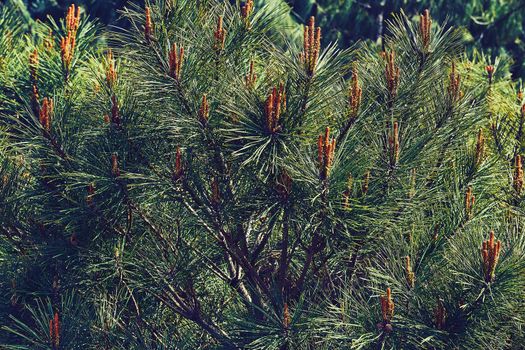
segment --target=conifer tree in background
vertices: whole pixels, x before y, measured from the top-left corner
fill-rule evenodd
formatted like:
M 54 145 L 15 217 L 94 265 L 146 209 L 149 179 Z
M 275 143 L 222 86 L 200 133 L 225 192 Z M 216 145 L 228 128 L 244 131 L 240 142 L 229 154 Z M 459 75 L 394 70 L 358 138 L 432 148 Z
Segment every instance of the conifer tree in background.
M 509 79 L 506 62 L 486 63 L 482 55 L 470 59 L 462 54 L 459 32 L 435 24 L 426 10 L 416 23 L 399 14 L 389 22 L 384 53 L 367 46 L 342 50 L 321 46 L 322 31 L 310 17 L 299 44 L 281 32 L 288 7 L 269 5 L 256 9 L 252 0 L 236 4 L 214 0 L 160 0 L 123 10 L 131 29 L 107 33 L 111 48 L 101 45 L 102 29 L 72 5 L 62 22 L 35 22 L 25 30 L 17 25 L 17 8 L 4 5 L 0 22 L 1 116 L 0 255 L 1 259 L 0 342 L 8 349 L 518 349 L 523 342 L 525 262 L 523 166 L 525 109 L 522 94 Z

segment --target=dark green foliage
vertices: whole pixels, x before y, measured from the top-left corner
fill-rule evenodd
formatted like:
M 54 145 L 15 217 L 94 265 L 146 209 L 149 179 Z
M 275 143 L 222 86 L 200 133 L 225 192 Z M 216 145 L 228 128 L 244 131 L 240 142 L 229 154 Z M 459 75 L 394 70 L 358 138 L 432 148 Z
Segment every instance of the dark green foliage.
M 84 11 L 87 11 L 94 18 L 98 18 L 104 23 L 108 24 L 117 22 L 119 19 L 119 15 L 117 11 L 123 8 L 128 1 L 129 0 L 82 0 L 78 1 L 62 0 L 20 0 L 23 1 L 34 18 L 45 20 L 49 16 L 59 19 L 71 4 L 75 4 L 82 7 Z M 137 3 L 144 3 L 142 0 Z M 136 3 L 138 1 L 132 1 Z
M 524 76 L 524 64 L 522 58 L 525 52 L 525 32 L 523 27 L 525 2 L 521 0 L 503 1 L 482 1 L 478 0 L 464 1 L 410 1 L 404 0 L 386 1 L 376 0 L 372 1 L 336 0 L 259 0 L 258 6 L 273 2 L 287 2 L 291 7 L 291 15 L 297 23 L 305 23 L 310 16 L 316 16 L 324 29 L 324 43 L 336 42 L 345 47 L 360 40 L 369 39 L 376 42 L 386 32 L 386 22 L 392 14 L 404 10 L 409 17 L 418 15 L 425 9 L 430 9 L 436 21 L 441 22 L 445 21 L 465 29 L 464 38 L 470 48 L 482 48 L 494 58 L 499 55 L 507 54 L 515 61 L 512 67 L 512 74 L 519 79 Z M 72 2 L 81 6 L 93 17 L 99 18 L 103 23 L 116 23 L 126 26 L 129 22 L 120 19 L 117 11 L 129 3 L 143 5 L 143 1 L 104 0 L 61 1 L 53 0 L 26 0 L 24 2 L 33 16 L 43 20 L 48 14 L 58 19 Z M 239 0 L 229 0 L 233 4 Z
M 78 29 L 62 19 L 17 26 L 19 7 L 3 6 L 0 26 L 1 67 L 0 84 L 0 344 L 8 349 L 423 349 L 519 349 L 524 340 L 525 234 L 523 226 L 523 168 L 516 168 L 525 147 L 523 97 L 510 79 L 508 61 L 497 59 L 491 69 L 484 54 L 463 54 L 461 31 L 433 23 L 428 43 L 422 37 L 418 23 L 400 12 L 387 23 L 383 53 L 372 43 L 340 50 L 336 45 L 322 45 L 320 52 L 303 52 L 302 31 L 292 31 L 287 21 L 290 8 L 271 1 L 243 18 L 239 4 L 219 1 L 161 0 L 147 3 L 149 11 L 134 3 L 121 12 L 130 26 L 108 32 L 82 14 Z M 491 272 L 480 250 L 492 230 L 502 246 L 499 259 Z M 69 35 L 76 38 L 71 64 L 65 64 L 59 41 Z M 393 313 L 384 310 L 386 288 L 392 290 Z M 175 76 L 173 62 L 181 58 L 181 45 L 184 51 L 181 70 Z M 49 98 L 54 102 L 53 112 L 46 114 Z M 37 50 L 38 63 L 28 61 Z M 317 48 L 315 34 L 309 48 Z
M 299 23 L 304 23 L 310 15 L 316 15 L 325 29 L 324 38 L 326 42 L 338 41 L 344 47 L 359 40 L 368 39 L 378 41 L 387 31 L 386 21 L 390 19 L 392 13 L 396 13 L 402 10 L 410 17 L 419 15 L 424 9 L 429 9 L 437 22 L 447 22 L 456 26 L 461 26 L 465 29 L 464 38 L 469 48 L 482 48 L 491 54 L 493 59 L 498 55 L 507 54 L 511 56 L 515 62 L 512 68 L 512 72 L 516 78 L 523 78 L 525 71 L 523 58 L 525 37 L 524 18 L 525 2 L 521 0 L 505 1 L 483 1 L 479 0 L 463 1 L 418 1 L 396 0 L 391 1 L 373 0 L 369 1 L 339 0 L 282 0 L 288 2 L 292 7 Z

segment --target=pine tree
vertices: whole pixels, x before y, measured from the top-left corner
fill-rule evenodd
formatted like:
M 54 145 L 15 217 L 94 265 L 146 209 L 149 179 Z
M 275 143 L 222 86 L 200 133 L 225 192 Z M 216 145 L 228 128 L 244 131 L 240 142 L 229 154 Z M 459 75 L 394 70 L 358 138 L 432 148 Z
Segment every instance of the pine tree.
M 461 33 L 433 22 L 427 10 L 415 22 L 400 13 L 389 21 L 384 52 L 365 44 L 347 49 L 321 45 L 322 29 L 310 17 L 299 41 L 286 33 L 287 6 L 269 4 L 256 9 L 252 0 L 233 4 L 217 0 L 159 0 L 142 7 L 131 5 L 122 12 L 131 27 L 106 32 L 73 4 L 62 21 L 34 22 L 25 28 L 17 25 L 17 8 L 4 5 L 0 24 L 2 57 L 0 150 L 1 170 L 1 341 L 7 349 L 442 349 L 513 349 L 522 345 L 525 250 L 523 211 L 524 100 L 509 76 L 506 61 L 489 62 L 482 54 L 462 55 Z

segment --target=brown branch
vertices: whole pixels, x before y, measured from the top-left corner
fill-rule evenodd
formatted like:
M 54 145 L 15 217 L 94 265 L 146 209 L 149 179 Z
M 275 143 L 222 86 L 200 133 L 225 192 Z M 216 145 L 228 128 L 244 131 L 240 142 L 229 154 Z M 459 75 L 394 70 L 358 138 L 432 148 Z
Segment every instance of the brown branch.
M 282 294 L 286 293 L 285 288 L 286 282 L 286 278 L 288 266 L 288 257 L 289 235 L 289 229 L 290 229 L 289 225 L 290 217 L 289 208 L 285 208 L 285 211 L 283 221 L 283 230 L 282 245 L 279 265 L 278 270 L 278 279 Z

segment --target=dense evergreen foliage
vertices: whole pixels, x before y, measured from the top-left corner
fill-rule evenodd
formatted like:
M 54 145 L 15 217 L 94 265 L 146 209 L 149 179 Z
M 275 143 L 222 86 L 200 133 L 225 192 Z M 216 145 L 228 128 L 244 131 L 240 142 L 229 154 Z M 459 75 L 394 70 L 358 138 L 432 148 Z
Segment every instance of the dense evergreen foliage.
M 392 14 L 402 10 L 409 16 L 416 16 L 425 9 L 429 9 L 436 20 L 463 27 L 463 35 L 468 44 L 468 48 L 480 48 L 492 54 L 494 59 L 496 55 L 509 54 L 515 61 L 512 68 L 512 72 L 515 77 L 525 77 L 525 69 L 523 57 L 525 53 L 525 0 L 495 1 L 476 0 L 462 1 L 451 0 L 425 1 L 391 0 L 386 1 L 378 0 L 289 0 L 300 22 L 311 14 L 318 17 L 322 26 L 327 29 L 325 33 L 325 38 L 328 42 L 336 40 L 344 46 L 366 38 L 379 42 L 383 34 L 388 30 L 385 24 Z
M 463 31 L 441 25 L 424 10 L 416 19 L 399 12 L 386 23 L 383 49 L 372 43 L 343 49 L 322 40 L 323 31 L 311 17 L 299 36 L 288 26 L 289 7 L 277 1 L 256 8 L 251 0 L 241 4 L 212 0 L 149 0 L 144 7 L 132 3 L 121 12 L 129 26 L 108 31 L 72 5 L 62 20 L 32 21 L 21 2 L 13 0 L 1 6 L 0 28 L 0 347 L 13 349 L 520 349 L 524 341 L 525 254 L 524 209 L 525 104 L 519 85 L 511 80 L 508 61 L 463 52 Z
M 434 1 L 422 0 L 418 1 L 396 0 L 255 0 L 256 7 L 260 7 L 272 2 L 282 2 L 290 5 L 290 22 L 305 23 L 310 16 L 316 16 L 320 25 L 324 28 L 323 40 L 325 44 L 336 42 L 342 47 L 346 47 L 360 40 L 380 41 L 387 29 L 386 22 L 393 13 L 399 13 L 402 9 L 409 17 L 416 16 L 425 9 L 429 9 L 435 19 L 441 22 L 447 21 L 455 26 L 461 26 L 464 31 L 463 36 L 470 49 L 480 48 L 491 55 L 493 59 L 497 56 L 508 55 L 514 60 L 511 70 L 514 78 L 523 78 L 525 74 L 525 63 L 523 59 L 525 52 L 525 0 L 494 1 L 478 0 L 464 1 L 460 0 Z M 116 23 L 120 26 L 125 26 L 130 23 L 119 18 L 117 11 L 130 2 L 144 6 L 144 0 L 80 0 L 75 3 L 89 10 L 89 14 L 105 23 Z M 33 16 L 42 19 L 48 14 L 58 19 L 74 1 L 70 0 L 23 0 Z M 229 0 L 232 4 L 245 2 L 242 0 Z

